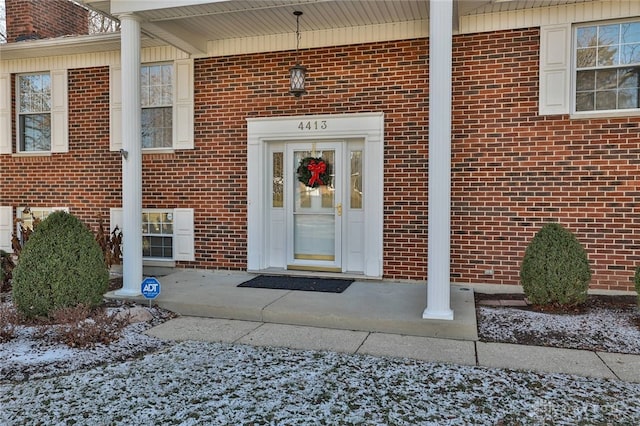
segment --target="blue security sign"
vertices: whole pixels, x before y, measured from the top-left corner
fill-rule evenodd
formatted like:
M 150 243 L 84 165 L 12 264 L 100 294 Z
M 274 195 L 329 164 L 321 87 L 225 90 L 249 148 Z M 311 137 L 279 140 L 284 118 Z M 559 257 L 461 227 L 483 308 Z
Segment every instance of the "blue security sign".
M 141 292 L 143 296 L 147 299 L 155 299 L 160 293 L 161 286 L 159 281 L 154 277 L 146 277 L 141 284 Z

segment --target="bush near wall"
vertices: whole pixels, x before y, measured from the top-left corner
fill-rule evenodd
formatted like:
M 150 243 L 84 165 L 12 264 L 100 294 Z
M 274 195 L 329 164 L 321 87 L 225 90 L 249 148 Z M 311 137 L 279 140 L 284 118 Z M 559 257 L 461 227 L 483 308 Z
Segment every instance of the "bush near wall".
M 18 310 L 27 317 L 49 316 L 53 311 L 82 304 L 94 307 L 100 304 L 107 289 L 109 274 L 102 252 L 92 233 L 79 219 L 68 213 L 60 211 L 51 214 L 43 221 L 24 247 L 13 273 L 13 300 Z
M 562 305 L 576 305 L 585 301 L 591 275 L 587 254 L 585 250 L 575 236 L 568 230 L 558 223 L 547 223 L 540 229 L 526 249 L 522 263 L 520 277 L 525 294 L 531 303 L 539 305 L 557 304 Z

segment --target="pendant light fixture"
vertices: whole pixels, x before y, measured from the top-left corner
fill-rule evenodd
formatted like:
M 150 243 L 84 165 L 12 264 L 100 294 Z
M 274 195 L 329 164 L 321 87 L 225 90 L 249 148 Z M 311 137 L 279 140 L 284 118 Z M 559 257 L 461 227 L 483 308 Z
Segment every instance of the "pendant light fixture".
M 299 11 L 294 11 L 293 13 L 296 17 L 296 65 L 290 68 L 290 93 L 296 97 L 300 97 L 301 95 L 306 93 L 305 88 L 306 68 L 300 64 L 298 54 L 300 38 L 299 23 L 299 19 L 303 12 Z

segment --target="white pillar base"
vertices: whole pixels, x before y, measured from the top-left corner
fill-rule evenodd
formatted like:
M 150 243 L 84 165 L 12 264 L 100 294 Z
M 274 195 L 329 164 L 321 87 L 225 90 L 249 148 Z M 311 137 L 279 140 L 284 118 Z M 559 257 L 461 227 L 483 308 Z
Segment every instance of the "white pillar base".
M 124 288 L 117 290 L 113 293 L 117 296 L 133 297 L 142 295 L 141 291 L 128 288 Z
M 454 320 L 454 313 L 452 309 L 437 311 L 439 310 L 431 310 L 427 307 L 424 311 L 422 315 L 423 320 L 424 319 L 449 320 Z

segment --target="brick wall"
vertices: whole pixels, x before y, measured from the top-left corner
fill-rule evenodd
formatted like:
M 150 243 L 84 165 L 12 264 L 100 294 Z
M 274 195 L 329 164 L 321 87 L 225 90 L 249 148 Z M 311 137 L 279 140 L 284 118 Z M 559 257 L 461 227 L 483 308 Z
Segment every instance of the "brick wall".
M 537 116 L 539 30 L 530 29 L 454 37 L 454 70 L 452 166 L 452 281 L 463 283 L 518 284 L 519 265 L 527 243 L 545 221 L 558 221 L 575 233 L 589 253 L 593 271 L 592 288 L 632 290 L 631 276 L 640 259 L 637 254 L 640 219 L 637 212 L 640 193 L 636 188 L 640 165 L 640 118 L 570 120 L 568 116 Z M 246 117 L 383 111 L 385 115 L 384 269 L 386 278 L 423 280 L 426 276 L 427 224 L 428 43 L 426 39 L 307 50 L 300 52 L 301 63 L 309 69 L 308 94 L 298 99 L 288 94 L 288 69 L 295 61 L 291 52 L 197 59 L 195 63 L 195 149 L 143 156 L 143 205 L 147 208 L 195 207 L 196 261 L 181 266 L 226 269 L 246 269 L 246 154 Z M 0 196 L 0 205 L 68 206 L 83 219 L 95 225 L 97 212 L 108 218 L 109 207 L 120 206 L 120 155 L 108 151 L 108 69 L 92 68 L 69 71 L 70 153 L 48 157 L 3 157 L 11 180 Z M 496 272 L 491 277 L 483 273 L 489 268 Z
M 195 62 L 195 128 L 198 166 L 193 173 L 209 179 L 205 184 L 193 179 L 185 191 L 190 199 L 197 200 L 202 210 L 196 212 L 197 220 L 204 220 L 207 242 L 206 257 L 197 252 L 196 258 L 207 266 L 246 267 L 246 117 L 385 111 L 385 151 L 386 155 L 385 190 L 384 271 L 387 278 L 424 279 L 426 266 L 426 168 L 423 163 L 427 153 L 427 40 L 416 40 L 301 51 L 300 62 L 309 69 L 308 94 L 298 99 L 288 94 L 288 69 L 296 62 L 293 53 L 278 53 L 202 59 Z
M 5 0 L 6 18 L 7 42 L 14 42 L 27 39 L 53 38 L 68 35 L 88 34 L 88 10 L 68 0 Z
M 456 282 L 510 284 L 519 283 L 519 266 L 527 244 L 544 222 L 557 221 L 573 232 L 587 250 L 592 268 L 592 289 L 632 290 L 633 269 L 640 264 L 640 192 L 638 188 L 640 172 L 640 117 L 612 119 L 590 119 L 570 120 L 568 116 L 538 116 L 538 67 L 539 33 L 536 29 L 454 37 L 454 77 L 452 163 L 452 280 Z M 495 270 L 494 276 L 484 275 L 485 270 Z
M 121 205 L 121 161 L 119 153 L 109 151 L 109 74 L 107 67 L 68 70 L 69 118 L 69 153 L 42 157 L 16 156 L 2 156 L 3 175 L 11 177 L 0 192 L 0 205 L 40 207 L 69 207 L 71 212 L 76 215 L 95 230 L 100 216 L 108 223 L 109 219 L 109 207 L 117 207 Z M 13 79 L 12 93 L 15 93 L 15 79 Z M 13 127 L 15 130 L 15 117 L 13 117 Z

